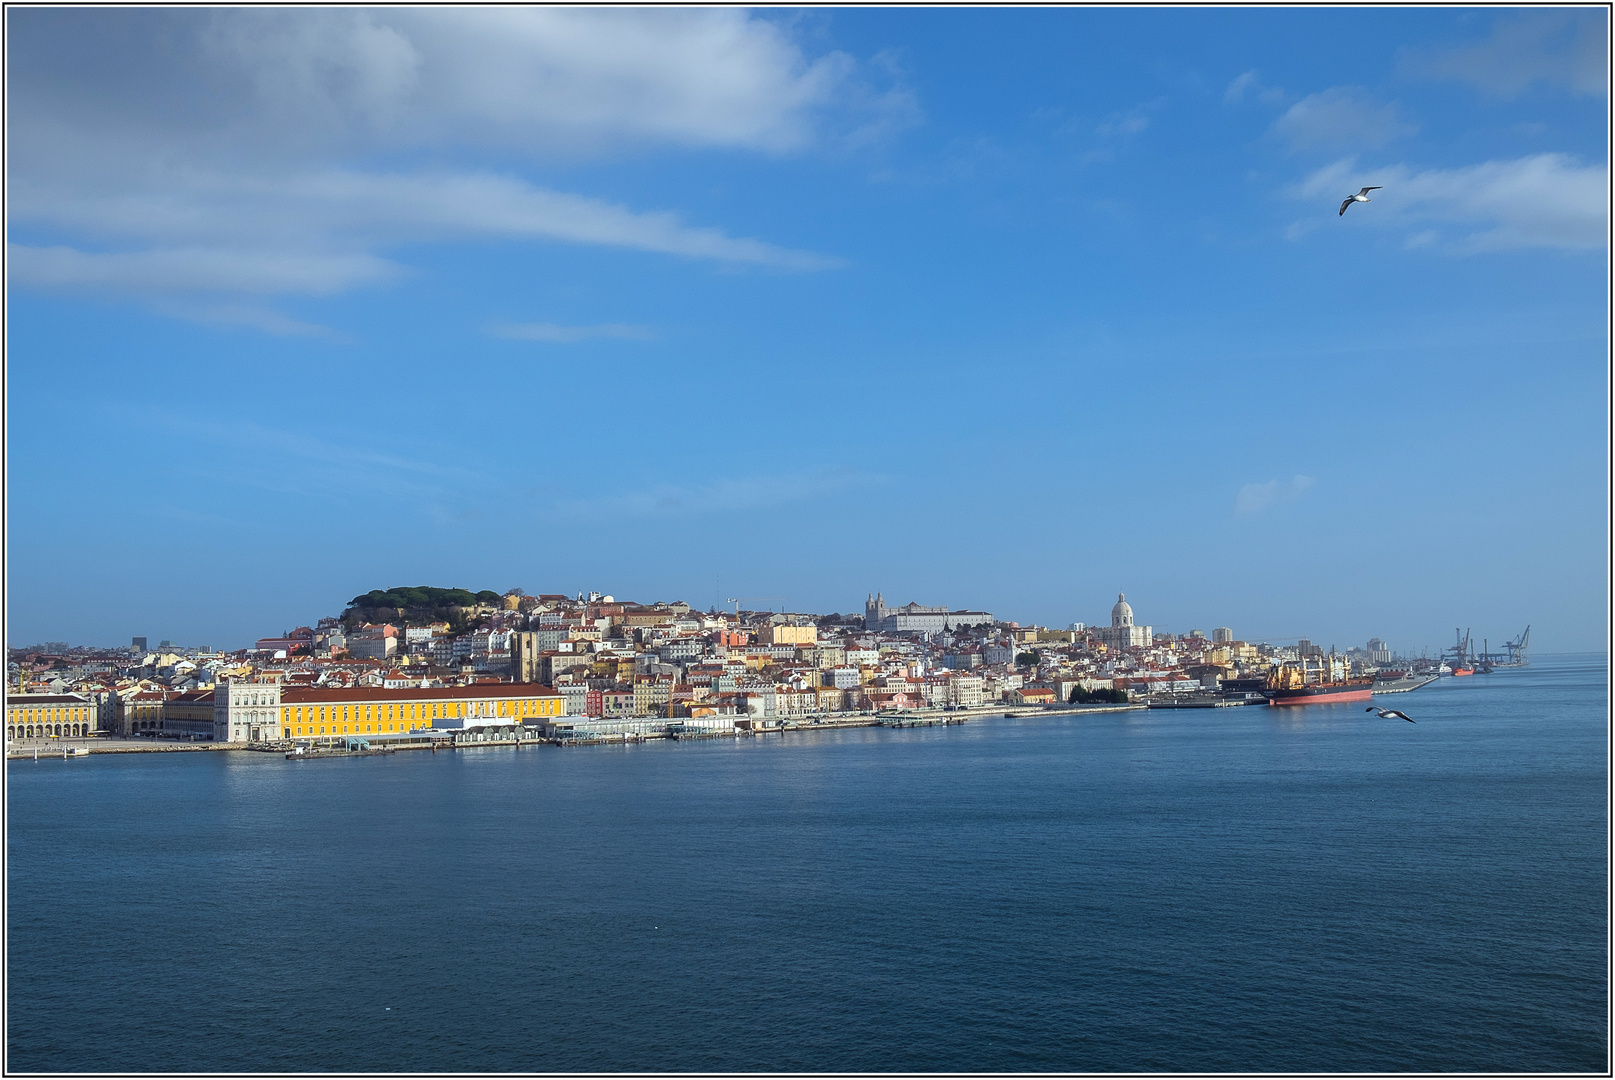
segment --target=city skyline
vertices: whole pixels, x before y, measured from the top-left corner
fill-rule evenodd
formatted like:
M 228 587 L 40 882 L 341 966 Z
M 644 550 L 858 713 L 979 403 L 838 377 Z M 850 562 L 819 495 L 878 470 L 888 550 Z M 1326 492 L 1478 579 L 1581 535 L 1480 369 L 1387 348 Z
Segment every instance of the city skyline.
M 47 650 L 96 649 L 119 650 L 125 648 L 160 652 L 166 649 L 209 652 L 234 652 L 253 647 L 251 642 L 212 643 L 143 633 L 130 635 L 131 644 L 67 640 L 41 640 L 30 645 L 12 645 L 13 649 L 38 647 Z M 1331 653 L 1337 649 L 1334 641 L 1326 636 L 1315 641 L 1307 636 L 1314 631 L 1248 634 L 1212 620 L 1203 620 L 1194 626 L 1172 627 L 1162 625 L 1154 628 L 1157 635 L 1170 635 L 1181 638 L 1196 634 L 1219 641 L 1224 633 L 1234 640 L 1281 644 L 1295 642 L 1325 645 Z M 766 599 L 778 601 L 769 606 L 744 603 L 738 610 L 752 615 L 772 611 L 795 616 L 826 617 L 837 614 L 865 618 L 875 599 L 866 599 L 863 616 L 855 606 L 831 610 L 810 610 L 785 605 L 786 597 L 753 597 L 751 601 Z M 1366 637 L 1370 650 L 1380 643 L 1397 656 L 1438 656 L 1453 645 L 1451 641 L 1436 643 L 1385 642 L 1379 634 Z M 570 599 L 625 603 L 650 607 L 688 602 L 679 597 L 641 601 L 599 590 L 579 590 L 573 593 L 548 594 Z M 992 621 L 990 613 L 941 605 L 928 606 L 911 599 L 906 605 L 884 604 L 886 613 L 913 605 L 923 612 L 943 612 L 977 617 L 958 621 L 959 628 Z M 1045 627 L 1054 630 L 1081 627 L 1092 629 L 1105 627 L 1112 616 L 1107 612 L 1090 619 L 1078 619 Z M 347 604 L 328 613 L 307 616 L 296 624 L 304 627 L 330 620 L 353 606 Z M 705 609 L 693 604 L 694 610 L 720 614 L 733 611 L 733 597 L 726 604 L 713 604 Z M 541 591 L 512 587 L 500 595 L 521 594 L 531 597 L 545 595 Z M 1005 616 L 1001 621 L 1029 627 L 1045 625 Z M 1520 636 L 1517 630 L 1511 634 L 1500 631 L 1495 641 L 1499 651 L 1507 638 Z M 1475 644 L 1491 641 L 1484 628 L 1472 634 Z M 1339 644 L 1340 651 L 1362 648 L 1361 640 Z M 424 625 L 420 619 L 399 619 L 399 625 Z M 263 639 L 276 637 L 277 631 L 256 635 L 261 648 Z M 1458 628 L 1460 637 L 1474 628 Z M 1125 600 L 1125 594 L 1117 593 L 1116 604 Z M 876 591 L 871 598 L 883 595 Z
M 1455 625 L 1511 636 L 1528 623 L 1541 652 L 1601 648 L 1608 636 L 1605 12 L 1567 9 L 1031 10 L 9 10 L 8 633 L 11 641 L 121 642 L 136 634 L 235 647 L 336 610 L 353 594 L 410 581 L 725 604 L 728 597 L 782 594 L 800 610 L 852 611 L 867 590 L 1052 626 L 1100 620 L 1118 591 L 1173 633 L 1227 624 L 1253 636 L 1441 647 Z M 1373 201 L 1337 216 L 1340 198 L 1373 183 Z

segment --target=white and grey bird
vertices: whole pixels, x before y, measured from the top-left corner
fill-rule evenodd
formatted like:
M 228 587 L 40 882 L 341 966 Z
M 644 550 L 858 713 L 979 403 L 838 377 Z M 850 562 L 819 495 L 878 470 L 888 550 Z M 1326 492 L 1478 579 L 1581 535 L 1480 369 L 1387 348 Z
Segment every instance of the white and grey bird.
M 1338 216 L 1343 215 L 1348 207 L 1355 202 L 1369 202 L 1370 200 L 1367 193 L 1373 190 L 1379 190 L 1382 186 L 1368 186 L 1362 188 L 1357 194 L 1347 197 L 1342 203 L 1340 207 Z
M 1412 719 L 1400 711 L 1377 708 L 1378 707 L 1368 707 L 1365 711 L 1376 713 L 1381 718 L 1399 718 L 1407 721 L 1411 723 L 1416 723 Z

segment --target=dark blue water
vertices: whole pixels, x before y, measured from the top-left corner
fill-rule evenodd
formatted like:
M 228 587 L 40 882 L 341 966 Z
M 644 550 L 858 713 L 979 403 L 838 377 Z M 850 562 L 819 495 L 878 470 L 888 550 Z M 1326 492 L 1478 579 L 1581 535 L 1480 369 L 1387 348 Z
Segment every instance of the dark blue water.
M 475 751 L 297 763 L 250 753 L 130 755 L 8 764 L 8 1070 L 1283 1070 L 1606 1070 L 1606 661 L 1587 656 L 1539 659 L 1532 669 L 1443 682 L 1394 699 L 1418 724 L 1368 717 L 1360 706 L 1156 712 L 620 747 Z

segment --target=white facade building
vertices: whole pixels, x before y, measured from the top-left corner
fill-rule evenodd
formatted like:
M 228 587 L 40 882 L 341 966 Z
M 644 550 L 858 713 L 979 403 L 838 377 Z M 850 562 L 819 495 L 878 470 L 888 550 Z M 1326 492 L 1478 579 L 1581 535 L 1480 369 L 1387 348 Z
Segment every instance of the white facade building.
M 1133 609 L 1126 603 L 1124 594 L 1118 594 L 1118 601 L 1113 607 L 1110 627 L 1095 627 L 1093 633 L 1103 643 L 1112 648 L 1122 649 L 1140 647 L 1150 647 L 1153 643 L 1152 627 L 1135 625 Z
M 278 678 L 232 679 L 215 687 L 214 696 L 214 718 L 213 739 L 217 742 L 252 742 L 273 741 L 281 739 L 281 688 Z
M 913 603 L 897 608 L 889 608 L 884 604 L 883 594 L 878 593 L 866 599 L 865 628 L 869 632 L 906 633 L 939 633 L 949 629 L 959 629 L 971 626 L 992 624 L 995 620 L 991 613 L 976 611 L 951 611 L 945 607 L 928 607 Z
M 844 690 L 856 688 L 860 683 L 860 669 L 849 667 L 830 668 L 825 674 L 825 684 L 835 689 Z

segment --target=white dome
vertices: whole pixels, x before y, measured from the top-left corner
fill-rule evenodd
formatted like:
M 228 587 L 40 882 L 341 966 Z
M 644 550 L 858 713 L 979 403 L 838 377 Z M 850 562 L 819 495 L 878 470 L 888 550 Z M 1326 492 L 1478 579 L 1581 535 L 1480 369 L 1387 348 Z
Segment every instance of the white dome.
M 1113 627 L 1130 626 L 1134 624 L 1134 614 L 1132 608 L 1126 603 L 1124 594 L 1119 593 L 1117 602 L 1113 607 L 1111 615 Z

